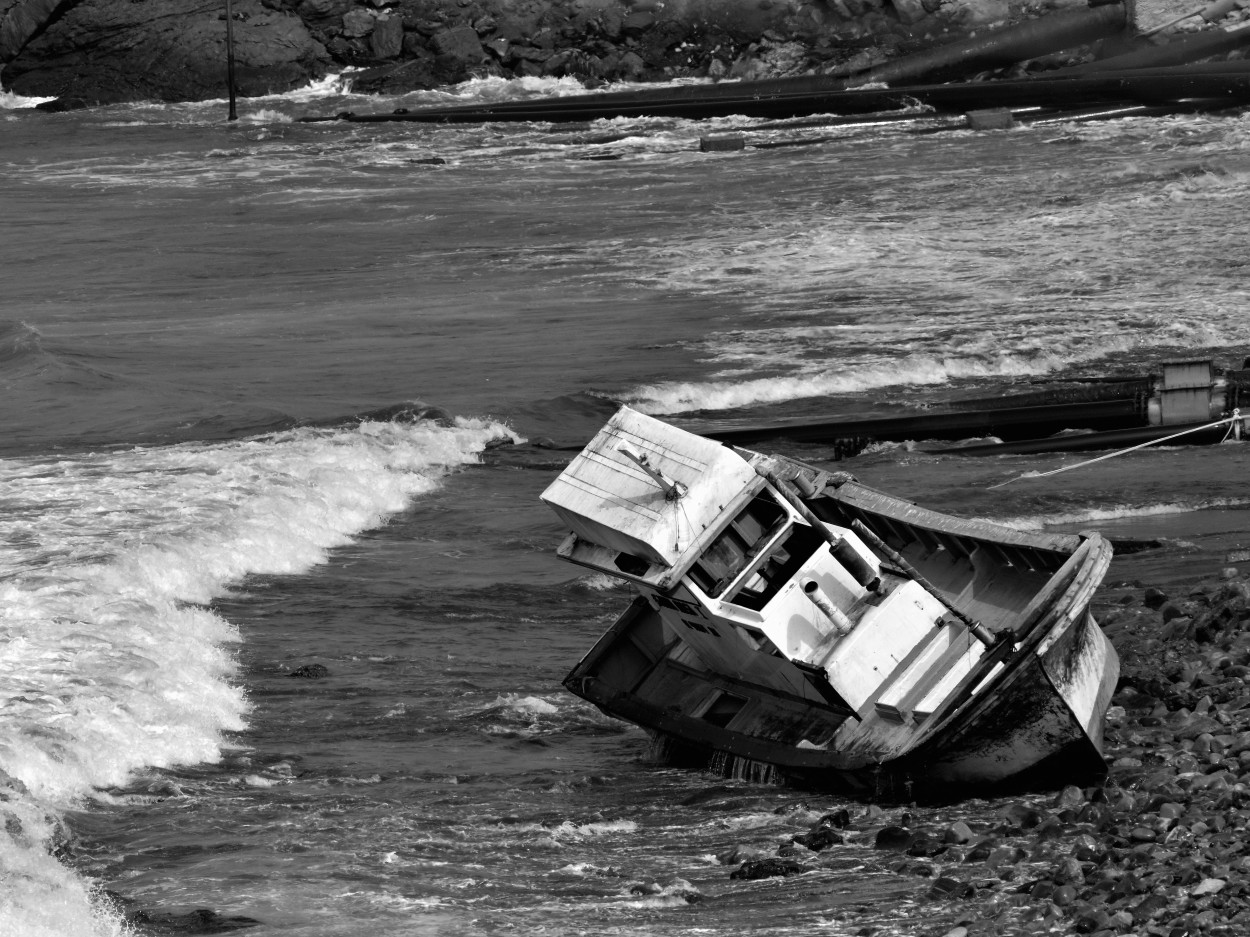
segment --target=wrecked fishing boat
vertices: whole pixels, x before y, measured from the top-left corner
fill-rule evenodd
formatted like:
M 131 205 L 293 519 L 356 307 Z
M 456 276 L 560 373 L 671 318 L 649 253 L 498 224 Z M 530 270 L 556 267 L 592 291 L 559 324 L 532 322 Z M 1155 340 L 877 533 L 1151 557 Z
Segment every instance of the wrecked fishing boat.
M 633 583 L 639 594 L 564 681 L 567 688 L 608 714 L 648 729 L 665 760 L 760 780 L 773 778 L 869 798 L 919 800 L 964 796 L 993 789 L 1047 786 L 1105 774 L 1101 727 L 1118 675 L 1118 657 L 1089 612 L 1089 602 L 1110 564 L 1112 548 L 1101 536 L 1027 533 L 937 513 L 796 461 L 725 446 L 623 407 L 541 496 L 571 531 L 557 552 L 565 560 Z

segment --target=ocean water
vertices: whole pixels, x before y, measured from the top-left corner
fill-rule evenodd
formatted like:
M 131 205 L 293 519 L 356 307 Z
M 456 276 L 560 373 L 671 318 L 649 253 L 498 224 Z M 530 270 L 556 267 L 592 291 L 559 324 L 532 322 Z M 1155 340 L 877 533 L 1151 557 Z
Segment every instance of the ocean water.
M 453 127 L 295 122 L 299 116 L 574 91 L 564 82 L 490 82 L 372 102 L 331 83 L 294 95 L 240 102 L 240 121 L 226 123 L 223 103 L 118 106 L 52 116 L 0 95 L 0 385 L 4 392 L 0 469 L 0 932 L 20 937 L 176 933 L 248 917 L 256 935 L 710 934 L 921 933 L 962 912 L 924 899 L 927 882 L 893 874 L 870 850 L 872 818 L 859 839 L 796 879 L 736 883 L 719 857 L 738 846 L 771 850 L 841 803 L 820 794 L 658 766 L 641 731 L 609 719 L 563 691 L 559 681 L 628 600 L 628 589 L 553 559 L 562 532 L 537 495 L 621 402 L 681 422 L 733 426 L 822 414 L 884 414 L 1052 386 L 1090 375 L 1149 373 L 1162 360 L 1204 356 L 1237 367 L 1250 352 L 1245 206 L 1250 195 L 1250 118 L 1184 117 L 1041 125 L 982 135 L 916 122 L 835 129 L 740 120 Z M 1203 448 L 1156 447 L 1049 476 L 1087 455 L 969 457 L 916 444 L 879 445 L 839 465 L 867 482 L 943 510 L 1012 524 L 1160 540 L 1161 548 L 1117 559 L 1099 602 L 1145 584 L 1180 587 L 1250 546 L 1250 462 L 1244 442 Z M 698 138 L 715 131 L 786 146 L 700 154 Z M 937 817 L 993 818 L 1002 804 L 973 801 Z M 779 444 L 781 451 L 819 462 L 827 448 Z

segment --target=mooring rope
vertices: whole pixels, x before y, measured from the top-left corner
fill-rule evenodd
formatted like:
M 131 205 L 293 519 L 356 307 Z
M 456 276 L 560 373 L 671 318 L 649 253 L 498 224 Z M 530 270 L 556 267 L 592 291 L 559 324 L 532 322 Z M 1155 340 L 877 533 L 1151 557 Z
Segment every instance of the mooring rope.
M 1125 454 L 1153 445 L 1161 444 L 1188 434 L 1214 428 L 1226 424 L 1230 426 L 1221 443 L 1233 436 L 1240 441 L 1241 437 L 1241 418 L 1239 409 L 1234 409 L 1231 415 L 1211 423 L 1183 430 L 1168 436 L 1146 442 L 1124 449 L 1111 452 L 1098 457 L 1046 472 L 1028 472 L 987 487 L 991 489 L 999 488 L 1014 481 L 1027 478 L 1041 478 L 1057 474 L 1089 465 Z

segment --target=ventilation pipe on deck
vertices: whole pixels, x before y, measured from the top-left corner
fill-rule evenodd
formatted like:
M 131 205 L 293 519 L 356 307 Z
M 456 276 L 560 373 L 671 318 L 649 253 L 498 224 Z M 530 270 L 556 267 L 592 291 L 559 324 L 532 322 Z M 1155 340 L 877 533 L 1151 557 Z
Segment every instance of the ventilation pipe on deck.
M 812 578 L 804 578 L 801 583 L 803 591 L 816 606 L 830 621 L 840 636 L 845 636 L 853 630 L 854 624 L 847 615 L 838 608 L 821 588 L 819 584 Z
M 760 474 L 773 485 L 778 492 L 828 544 L 832 554 L 847 570 L 858 583 L 871 593 L 879 592 L 881 580 L 876 571 L 845 538 L 829 529 L 802 500 L 795 487 L 799 487 L 805 496 L 810 497 L 815 494 L 815 488 L 801 476 L 796 476 L 792 485 L 773 471 L 758 470 Z

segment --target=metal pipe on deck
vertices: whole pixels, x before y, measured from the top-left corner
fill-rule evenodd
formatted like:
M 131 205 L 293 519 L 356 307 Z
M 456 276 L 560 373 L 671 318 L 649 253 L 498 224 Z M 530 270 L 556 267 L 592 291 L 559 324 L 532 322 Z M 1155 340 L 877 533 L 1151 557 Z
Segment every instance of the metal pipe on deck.
M 800 583 L 803 591 L 813 603 L 829 620 L 840 636 L 844 636 L 850 633 L 854 628 L 854 622 L 838 607 L 833 602 L 814 579 L 806 578 Z
M 875 571 L 843 537 L 833 532 L 802 500 L 787 481 L 774 472 L 761 468 L 758 473 L 771 483 L 778 492 L 828 544 L 833 555 L 841 563 L 858 583 L 870 592 L 878 592 L 881 580 Z

